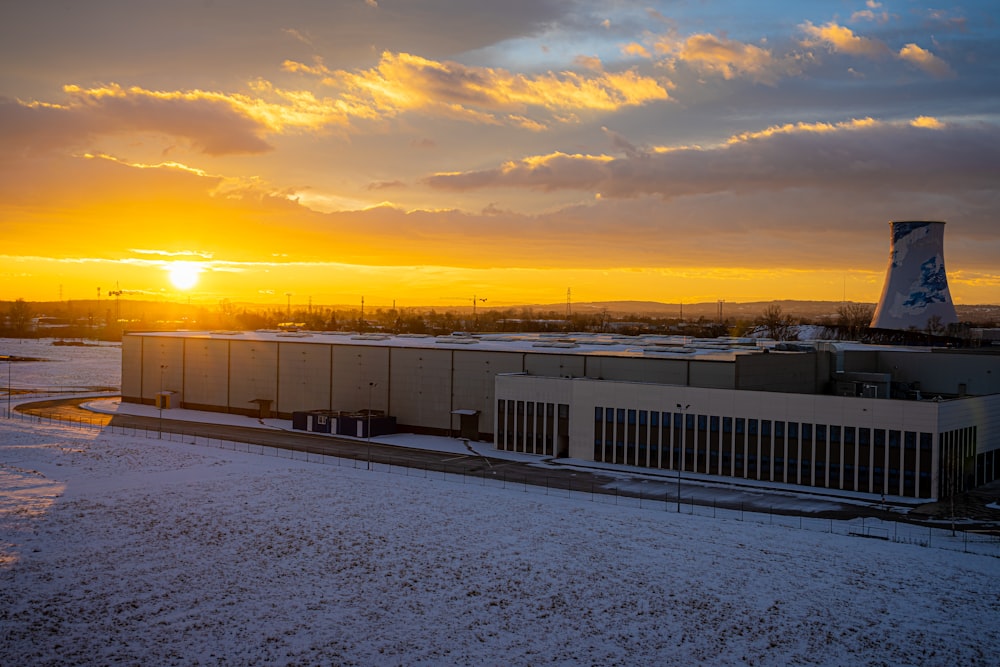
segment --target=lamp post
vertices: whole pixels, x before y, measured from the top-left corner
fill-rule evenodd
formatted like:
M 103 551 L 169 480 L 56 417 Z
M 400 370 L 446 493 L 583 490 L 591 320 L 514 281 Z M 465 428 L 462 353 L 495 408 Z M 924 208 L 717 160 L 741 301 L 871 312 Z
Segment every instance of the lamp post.
M 160 364 L 160 374 L 159 393 L 157 397 L 157 403 L 159 411 L 158 439 L 162 439 L 162 422 L 163 400 L 163 374 L 168 365 Z
M 12 416 L 11 409 L 11 396 L 12 392 L 11 377 L 11 368 L 13 361 L 12 357 L 8 357 L 7 362 L 8 371 L 7 394 L 7 417 L 9 420 Z
M 373 390 L 378 384 L 374 382 L 369 382 L 368 400 L 367 421 L 366 437 L 367 443 L 368 468 L 370 471 L 372 467 L 371 460 L 371 426 L 372 404 L 372 394 Z
M 678 458 L 677 477 L 677 512 L 680 513 L 681 509 L 681 470 L 683 459 L 684 447 L 686 447 L 686 410 L 691 406 L 688 404 L 683 406 L 677 402 L 676 407 L 682 416 L 682 434 Z

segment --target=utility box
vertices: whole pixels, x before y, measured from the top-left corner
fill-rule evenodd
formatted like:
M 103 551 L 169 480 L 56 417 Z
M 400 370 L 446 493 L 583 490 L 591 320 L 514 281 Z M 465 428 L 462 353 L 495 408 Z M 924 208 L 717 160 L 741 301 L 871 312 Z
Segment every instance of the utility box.
M 171 402 L 172 392 L 165 392 L 158 392 L 155 396 L 155 408 L 162 410 L 171 408 Z

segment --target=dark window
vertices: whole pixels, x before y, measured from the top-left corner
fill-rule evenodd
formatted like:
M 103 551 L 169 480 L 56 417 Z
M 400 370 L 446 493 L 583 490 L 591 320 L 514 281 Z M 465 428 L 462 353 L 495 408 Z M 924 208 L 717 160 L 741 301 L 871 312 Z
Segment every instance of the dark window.
M 723 417 L 722 422 L 723 433 L 732 433 L 732 423 L 733 419 L 730 417 Z
M 603 421 L 603 410 L 605 410 L 601 407 L 596 407 L 595 410 L 595 421 Z

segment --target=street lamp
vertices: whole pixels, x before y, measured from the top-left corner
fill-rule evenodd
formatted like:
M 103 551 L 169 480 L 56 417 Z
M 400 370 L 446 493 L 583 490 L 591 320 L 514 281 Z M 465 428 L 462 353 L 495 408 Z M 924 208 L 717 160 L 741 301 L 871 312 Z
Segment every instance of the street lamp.
M 368 463 L 368 468 L 370 471 L 372 467 L 371 460 L 371 427 L 372 405 L 372 391 L 378 384 L 374 382 L 369 382 L 368 402 L 367 419 L 367 427 L 366 431 Z
M 163 374 L 168 365 L 160 364 L 160 374 L 159 393 L 157 397 L 157 403 L 159 411 L 158 439 L 162 439 L 162 422 L 163 400 Z
M 677 512 L 680 513 L 681 509 L 681 470 L 683 459 L 684 447 L 686 447 L 686 418 L 685 411 L 690 408 L 690 404 L 682 405 L 677 402 L 676 407 L 682 416 L 682 434 L 678 459 L 677 476 Z

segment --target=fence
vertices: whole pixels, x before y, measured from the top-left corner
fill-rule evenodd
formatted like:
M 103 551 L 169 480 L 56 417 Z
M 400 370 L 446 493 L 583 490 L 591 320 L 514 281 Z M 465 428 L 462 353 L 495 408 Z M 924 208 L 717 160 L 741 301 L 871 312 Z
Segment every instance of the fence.
M 507 470 L 492 471 L 486 467 L 474 473 L 441 462 L 419 464 L 380 453 L 378 461 L 359 455 L 318 453 L 211 437 L 180 431 L 152 429 L 108 424 L 106 419 L 83 419 L 65 420 L 14 411 L 13 418 L 34 423 L 109 431 L 114 434 L 164 440 L 231 451 L 383 473 L 419 477 L 452 483 L 490 486 L 522 492 L 654 511 L 683 513 L 689 515 L 751 522 L 768 525 L 970 553 L 1000 558 L 1000 535 L 864 517 L 848 520 L 828 519 L 754 511 L 686 501 L 670 490 L 659 493 L 625 492 L 616 484 L 599 486 L 593 483 L 573 483 L 573 479 L 564 476 L 539 478 Z

